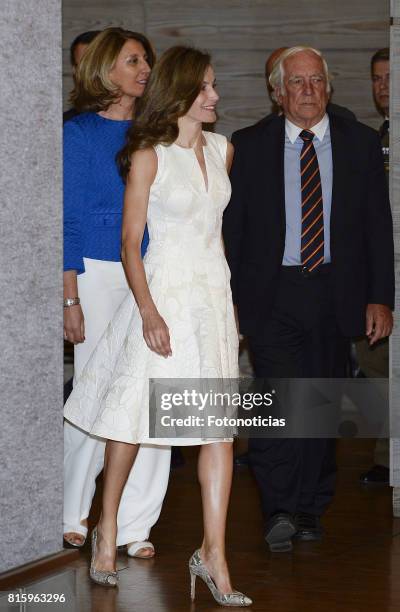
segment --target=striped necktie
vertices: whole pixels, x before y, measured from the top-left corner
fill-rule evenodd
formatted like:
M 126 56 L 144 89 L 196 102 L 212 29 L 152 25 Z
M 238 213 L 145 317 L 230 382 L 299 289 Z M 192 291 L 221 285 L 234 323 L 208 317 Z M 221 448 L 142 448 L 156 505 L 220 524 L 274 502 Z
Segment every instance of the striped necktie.
M 300 160 L 301 184 L 302 217 L 301 238 L 301 264 L 310 272 L 316 269 L 324 260 L 324 232 L 323 203 L 321 183 L 318 160 L 313 143 L 314 133 L 308 130 L 304 130 L 299 134 L 304 143 L 301 151 Z

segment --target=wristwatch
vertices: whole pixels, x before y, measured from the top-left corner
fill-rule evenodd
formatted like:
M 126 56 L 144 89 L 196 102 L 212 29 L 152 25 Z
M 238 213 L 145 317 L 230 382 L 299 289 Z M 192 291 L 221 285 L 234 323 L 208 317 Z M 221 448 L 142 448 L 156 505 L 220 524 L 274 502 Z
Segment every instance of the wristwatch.
M 80 299 L 79 297 L 76 297 L 72 298 L 65 298 L 63 304 L 64 308 L 67 308 L 71 306 L 78 305 L 80 304 Z

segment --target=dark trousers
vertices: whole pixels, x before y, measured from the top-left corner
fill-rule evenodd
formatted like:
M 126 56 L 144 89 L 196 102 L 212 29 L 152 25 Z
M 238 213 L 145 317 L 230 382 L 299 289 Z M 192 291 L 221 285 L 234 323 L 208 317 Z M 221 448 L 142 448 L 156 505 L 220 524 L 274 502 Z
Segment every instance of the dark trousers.
M 299 267 L 282 267 L 279 286 L 273 310 L 259 336 L 249 338 L 256 378 L 325 378 L 345 376 L 349 342 L 341 335 L 336 323 L 332 293 L 330 265 L 323 265 L 320 271 L 309 276 L 304 276 Z M 335 454 L 335 439 L 254 439 L 249 439 L 249 459 L 260 490 L 262 507 L 265 519 L 277 512 L 305 512 L 315 515 L 321 515 L 334 496 L 336 467 Z

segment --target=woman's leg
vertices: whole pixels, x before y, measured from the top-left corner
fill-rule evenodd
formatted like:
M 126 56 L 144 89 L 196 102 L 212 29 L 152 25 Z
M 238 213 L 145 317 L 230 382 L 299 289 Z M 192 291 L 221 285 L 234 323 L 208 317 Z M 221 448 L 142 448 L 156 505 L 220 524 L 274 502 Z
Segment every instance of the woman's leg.
M 200 553 L 201 558 L 215 582 L 218 589 L 224 593 L 231 592 L 232 588 L 225 556 L 225 537 L 226 519 L 232 480 L 233 458 L 232 443 L 228 442 L 204 444 L 200 451 L 198 463 L 198 472 L 201 490 L 203 509 L 204 537 Z
M 109 571 L 115 571 L 116 559 L 117 515 L 122 493 L 129 474 L 138 451 L 139 445 L 107 440 L 104 461 L 103 485 L 102 511 L 97 530 L 98 534 L 96 555 L 95 560 L 95 568 L 98 570 Z

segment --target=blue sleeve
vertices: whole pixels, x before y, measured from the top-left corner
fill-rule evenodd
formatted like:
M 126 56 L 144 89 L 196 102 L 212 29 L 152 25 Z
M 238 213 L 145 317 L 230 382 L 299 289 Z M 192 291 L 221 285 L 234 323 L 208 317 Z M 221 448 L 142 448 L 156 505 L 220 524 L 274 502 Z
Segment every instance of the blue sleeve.
M 143 258 L 147 250 L 149 242 L 149 238 L 147 224 L 146 224 L 145 228 L 142 242 L 141 247 L 141 254 L 142 258 Z
M 83 213 L 87 202 L 87 189 L 90 159 L 87 138 L 81 126 L 74 121 L 67 121 L 64 126 L 63 148 L 64 164 L 63 170 L 64 184 L 64 271 L 75 270 L 79 274 L 84 272 L 82 234 Z

